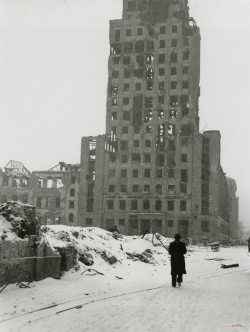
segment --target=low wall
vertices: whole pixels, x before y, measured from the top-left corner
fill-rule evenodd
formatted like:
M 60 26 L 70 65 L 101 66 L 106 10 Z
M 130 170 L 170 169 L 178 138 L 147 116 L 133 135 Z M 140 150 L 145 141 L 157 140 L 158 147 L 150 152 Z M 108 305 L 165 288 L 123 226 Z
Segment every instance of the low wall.
M 29 272 L 32 281 L 35 280 L 37 281 L 48 277 L 57 278 L 60 276 L 61 256 L 53 252 L 49 245 L 45 243 L 40 244 L 37 248 L 36 243 L 36 236 L 31 236 L 30 238 L 16 241 L 0 241 L 0 286 L 1 286 L 11 281 L 11 283 L 27 280 L 27 274 L 21 273 L 23 271 Z

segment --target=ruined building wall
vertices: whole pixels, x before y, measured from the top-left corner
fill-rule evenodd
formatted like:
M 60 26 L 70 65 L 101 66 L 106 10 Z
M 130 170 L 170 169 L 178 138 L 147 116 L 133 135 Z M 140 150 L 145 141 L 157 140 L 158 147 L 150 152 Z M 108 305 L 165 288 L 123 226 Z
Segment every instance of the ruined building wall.
M 32 173 L 29 200 L 37 209 L 37 215 L 41 224 L 62 224 L 75 226 L 78 225 L 79 179 L 80 175 L 79 171 L 38 171 Z

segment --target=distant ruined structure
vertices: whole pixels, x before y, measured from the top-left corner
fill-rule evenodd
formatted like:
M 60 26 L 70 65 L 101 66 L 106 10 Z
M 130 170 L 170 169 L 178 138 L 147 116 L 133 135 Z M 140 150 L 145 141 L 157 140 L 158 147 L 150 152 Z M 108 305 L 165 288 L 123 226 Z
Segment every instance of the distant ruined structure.
M 40 220 L 43 224 L 52 223 L 100 227 L 109 230 L 115 224 L 123 234 L 142 234 L 146 232 L 158 232 L 166 236 L 173 236 L 175 232 L 197 241 L 238 240 L 238 199 L 236 195 L 236 184 L 234 180 L 227 178 L 221 166 L 220 155 L 220 132 L 216 130 L 200 132 L 199 123 L 200 69 L 200 31 L 194 19 L 190 17 L 187 0 L 123 0 L 123 12 L 122 19 L 110 21 L 110 53 L 108 65 L 107 107 L 106 118 L 106 133 L 97 137 L 82 137 L 80 165 L 65 167 L 59 163 L 59 169 L 54 169 L 44 172 L 35 172 L 26 175 L 29 183 L 29 201 L 36 205 Z M 4 181 L 0 187 L 2 198 L 6 189 Z M 0 176 L 5 177 L 7 169 Z

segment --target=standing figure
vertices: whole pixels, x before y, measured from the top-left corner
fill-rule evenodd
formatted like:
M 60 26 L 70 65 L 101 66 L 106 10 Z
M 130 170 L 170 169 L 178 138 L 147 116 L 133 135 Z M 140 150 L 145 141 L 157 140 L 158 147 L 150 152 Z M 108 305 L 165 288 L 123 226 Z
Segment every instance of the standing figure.
M 169 253 L 171 256 L 171 265 L 172 285 L 174 287 L 176 287 L 176 282 L 178 282 L 178 286 L 181 286 L 181 284 L 183 280 L 182 278 L 183 274 L 186 274 L 184 253 L 185 255 L 187 252 L 186 246 L 184 242 L 180 241 L 181 237 L 180 234 L 175 234 L 174 239 L 175 237 L 175 241 L 171 242 L 169 246 Z
M 250 252 L 250 236 L 247 241 L 248 243 L 248 252 Z

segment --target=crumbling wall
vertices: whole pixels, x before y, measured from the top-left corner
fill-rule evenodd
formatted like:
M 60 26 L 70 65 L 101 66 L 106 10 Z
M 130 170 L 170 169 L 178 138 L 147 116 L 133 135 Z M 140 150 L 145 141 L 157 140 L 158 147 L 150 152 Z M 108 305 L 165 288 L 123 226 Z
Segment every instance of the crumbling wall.
M 13 283 L 27 280 L 28 275 L 30 275 L 31 280 L 41 280 L 48 277 L 57 278 L 60 276 L 61 256 L 53 251 L 49 245 L 44 242 L 37 246 L 37 236 L 32 236 L 25 239 L 12 242 L 13 241 L 0 241 L 0 286 L 10 282 Z M 25 274 L 21 272 L 29 272 Z

